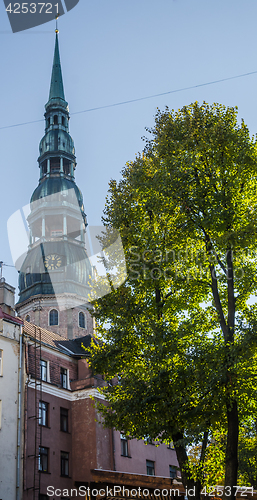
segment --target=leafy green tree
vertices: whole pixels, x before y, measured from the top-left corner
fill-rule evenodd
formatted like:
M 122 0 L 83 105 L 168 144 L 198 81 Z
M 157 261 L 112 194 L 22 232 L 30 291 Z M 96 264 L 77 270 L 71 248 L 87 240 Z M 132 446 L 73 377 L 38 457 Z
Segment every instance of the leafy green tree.
M 203 467 L 209 430 L 215 431 L 221 423 L 226 427 L 225 472 L 226 499 L 234 498 L 238 469 L 238 443 L 239 423 L 247 407 L 254 412 L 256 398 L 254 357 L 256 348 L 256 309 L 247 302 L 256 291 L 256 266 L 257 166 L 256 145 L 243 121 L 238 126 L 236 109 L 222 106 L 195 103 L 176 112 L 168 110 L 157 113 L 151 140 L 146 140 L 145 152 L 123 168 L 121 182 L 111 181 L 105 211 L 104 224 L 120 231 L 126 255 L 128 277 L 124 285 L 94 303 L 99 336 L 105 342 L 94 349 L 92 365 L 95 370 L 104 374 L 110 383 L 103 391 L 110 405 L 101 408 L 107 425 L 114 426 L 132 437 L 141 438 L 146 435 L 163 440 L 173 440 L 180 465 L 184 486 L 196 486 L 197 499 L 204 479 Z M 197 436 L 202 445 L 197 468 L 190 463 L 186 446 L 197 441 Z M 120 265 L 111 254 L 107 262 L 110 270 Z M 118 383 L 111 382 L 116 375 Z

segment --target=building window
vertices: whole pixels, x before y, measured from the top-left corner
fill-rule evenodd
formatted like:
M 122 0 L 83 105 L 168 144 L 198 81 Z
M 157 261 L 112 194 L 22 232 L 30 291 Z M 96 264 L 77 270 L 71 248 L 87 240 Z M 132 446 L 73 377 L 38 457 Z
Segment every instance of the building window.
M 121 455 L 125 457 L 126 457 L 130 456 L 128 454 L 128 441 L 126 437 L 122 434 L 120 435 L 121 443 Z
M 56 309 L 52 309 L 49 314 L 49 325 L 52 326 L 58 325 L 58 311 Z
M 26 321 L 29 322 L 30 322 L 30 315 L 27 315 L 25 318 Z
M 40 379 L 43 381 L 47 381 L 47 361 L 40 359 Z
M 83 312 L 79 312 L 79 326 L 80 328 L 84 328 L 85 330 L 85 314 Z
M 67 389 L 68 387 L 68 373 L 67 369 L 61 367 L 60 371 L 60 375 L 61 385 L 62 387 Z
M 58 125 L 58 115 L 54 115 L 54 125 Z
M 43 494 L 39 494 L 39 500 L 48 500 L 49 498 L 47 495 Z
M 47 427 L 48 425 L 48 403 L 43 401 L 39 401 L 39 425 L 41 425 Z
M 60 430 L 64 432 L 68 432 L 68 409 L 64 408 L 60 408 Z
M 62 125 L 65 126 L 65 119 L 62 115 Z
M 61 452 L 61 476 L 69 476 L 69 453 L 65 452 Z
M 177 475 L 176 468 L 175 466 L 169 465 L 169 470 L 170 478 L 174 479 L 174 477 L 175 479 Z
M 44 447 L 39 447 L 39 471 L 44 472 L 48 472 L 48 448 Z
M 3 350 L 0 349 L 0 376 L 3 376 Z
M 155 472 L 154 461 L 146 460 L 146 467 L 147 475 L 155 476 Z

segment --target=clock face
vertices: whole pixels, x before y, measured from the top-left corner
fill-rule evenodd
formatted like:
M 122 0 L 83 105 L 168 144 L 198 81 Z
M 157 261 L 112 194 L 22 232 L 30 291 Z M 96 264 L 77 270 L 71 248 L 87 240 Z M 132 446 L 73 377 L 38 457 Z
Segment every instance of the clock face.
M 47 270 L 49 271 L 59 269 L 62 265 L 62 258 L 57 254 L 51 254 L 47 255 L 44 261 L 44 264 Z

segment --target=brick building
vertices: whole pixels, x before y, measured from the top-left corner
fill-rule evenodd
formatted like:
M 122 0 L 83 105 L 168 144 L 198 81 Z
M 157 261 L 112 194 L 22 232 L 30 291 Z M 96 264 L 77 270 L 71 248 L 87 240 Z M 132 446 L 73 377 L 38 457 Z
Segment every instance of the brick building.
M 82 195 L 75 182 L 76 161 L 74 144 L 69 132 L 69 117 L 68 104 L 65 100 L 59 52 L 57 31 L 49 99 L 45 107 L 45 133 L 39 145 L 39 182 L 31 197 L 29 214 L 27 218 L 30 237 L 27 252 L 17 259 L 16 266 L 20 268 L 19 277 L 19 299 L 15 309 L 24 322 L 22 338 L 24 369 L 22 395 L 24 419 L 23 432 L 24 440 L 23 457 L 23 494 L 19 493 L 19 499 L 30 500 L 45 500 L 49 498 L 76 498 L 81 487 L 89 499 L 87 489 L 125 487 L 130 490 L 136 486 L 151 490 L 172 487 L 173 478 L 177 475 L 178 464 L 174 449 L 163 444 L 159 447 L 136 440 L 128 440 L 116 430 L 103 428 L 101 416 L 93 405 L 92 398 L 100 399 L 98 388 L 105 383 L 101 375 L 92 374 L 87 363 L 87 349 L 93 339 L 93 320 L 90 312 L 89 294 L 95 270 L 88 257 L 87 224 Z M 114 496 L 107 492 L 104 497 Z
M 26 358 L 27 381 L 25 385 L 25 423 L 24 478 L 24 500 L 31 500 L 35 498 L 42 500 L 48 498 L 47 494 L 57 490 L 64 493 L 74 491 L 68 498 L 76 498 L 79 487 L 90 488 L 90 490 L 116 486 L 130 488 L 140 487 L 147 489 L 178 488 L 183 497 L 182 485 L 172 485 L 172 478 L 177 477 L 178 465 L 174 448 L 162 444 L 158 447 L 153 444 L 146 444 L 142 441 L 128 440 L 117 431 L 102 427 L 101 416 L 93 404 L 92 397 L 99 399 L 100 395 L 97 389 L 103 385 L 104 381 L 102 375 L 93 375 L 88 367 L 86 349 L 91 341 L 91 336 L 70 340 L 24 321 L 24 338 Z

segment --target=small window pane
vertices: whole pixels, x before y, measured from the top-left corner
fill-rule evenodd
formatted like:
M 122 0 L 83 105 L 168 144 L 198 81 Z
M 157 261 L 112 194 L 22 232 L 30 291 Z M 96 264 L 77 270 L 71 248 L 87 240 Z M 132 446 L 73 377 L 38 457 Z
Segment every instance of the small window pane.
M 177 475 L 176 471 L 176 467 L 174 466 L 169 465 L 170 478 L 174 479 L 174 477 L 175 479 Z
M 69 476 L 69 453 L 65 452 L 61 452 L 61 475 L 64 476 Z
M 50 311 L 49 318 L 49 325 L 52 326 L 58 325 L 58 311 L 55 309 L 54 309 Z
M 121 455 L 127 457 L 128 457 L 128 441 L 126 437 L 121 434 Z
M 41 380 L 46 381 L 47 381 L 47 362 L 41 359 L 40 362 L 40 376 Z
M 67 388 L 68 386 L 68 378 L 67 369 L 63 368 L 61 368 L 60 375 L 61 382 L 61 386 L 64 388 Z
M 48 472 L 48 448 L 43 447 L 39 447 L 39 471 L 44 472 Z
M 148 475 L 154 476 L 155 475 L 154 462 L 149 460 L 146 460 L 146 464 L 147 474 Z
M 61 431 L 66 432 L 68 432 L 68 409 L 64 408 L 60 408 L 60 425 Z
M 48 403 L 43 401 L 39 401 L 39 425 L 46 426 L 48 426 Z

